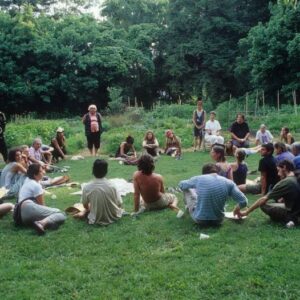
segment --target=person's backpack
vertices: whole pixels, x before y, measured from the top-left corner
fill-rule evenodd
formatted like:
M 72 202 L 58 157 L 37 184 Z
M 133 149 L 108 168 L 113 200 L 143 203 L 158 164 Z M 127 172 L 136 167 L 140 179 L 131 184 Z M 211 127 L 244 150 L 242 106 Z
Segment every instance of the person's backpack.
M 21 207 L 24 201 L 28 200 L 32 200 L 35 201 L 35 198 L 30 197 L 30 198 L 23 199 L 21 202 L 16 203 L 14 208 L 13 215 L 13 219 L 16 227 L 17 226 L 21 226 L 23 224 L 21 216 Z

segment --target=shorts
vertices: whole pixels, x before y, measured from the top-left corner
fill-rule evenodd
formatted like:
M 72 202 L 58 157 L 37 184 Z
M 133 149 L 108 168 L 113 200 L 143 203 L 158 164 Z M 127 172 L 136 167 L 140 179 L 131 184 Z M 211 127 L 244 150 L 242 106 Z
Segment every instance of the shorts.
M 250 145 L 249 141 L 247 139 L 245 142 L 241 143 L 236 140 L 232 140 L 232 144 L 237 147 L 240 148 L 248 148 Z
M 194 137 L 198 137 L 202 138 L 204 134 L 204 130 L 202 129 L 203 128 L 199 129 L 196 127 L 194 127 Z
M 245 191 L 246 193 L 255 194 L 259 194 L 261 193 L 261 189 L 262 187 L 260 182 L 256 183 L 250 184 L 246 184 L 246 191 Z
M 154 202 L 148 203 L 144 203 L 146 209 L 149 210 L 157 210 L 166 208 L 175 201 L 177 200 L 177 198 L 174 194 L 168 193 L 164 193 L 166 194 L 162 194 L 162 195 L 159 200 L 158 200 Z
M 101 148 L 100 147 L 100 132 L 94 132 L 87 135 L 87 145 L 88 149 L 92 149 L 93 147 L 93 146 L 97 149 Z

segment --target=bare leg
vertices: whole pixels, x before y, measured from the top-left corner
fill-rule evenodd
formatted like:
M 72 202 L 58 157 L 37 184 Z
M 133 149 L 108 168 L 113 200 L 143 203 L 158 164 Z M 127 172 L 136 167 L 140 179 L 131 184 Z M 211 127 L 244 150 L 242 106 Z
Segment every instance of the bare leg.
M 95 151 L 95 155 L 93 156 L 97 156 L 97 151 L 98 153 L 99 148 L 95 148 L 94 151 Z
M 243 185 L 239 185 L 238 187 L 241 192 L 245 193 L 246 191 L 246 184 L 241 184 Z
M 93 148 L 88 148 L 88 149 L 90 153 L 90 155 L 93 155 Z
M 14 208 L 14 205 L 11 203 L 2 203 L 4 204 L 0 204 L 0 217 L 4 216 L 5 215 L 9 212 Z

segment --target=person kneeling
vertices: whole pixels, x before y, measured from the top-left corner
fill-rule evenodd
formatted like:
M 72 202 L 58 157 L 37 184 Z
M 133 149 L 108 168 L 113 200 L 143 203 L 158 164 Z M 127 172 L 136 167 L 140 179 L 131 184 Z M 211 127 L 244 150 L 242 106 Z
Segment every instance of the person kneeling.
M 133 174 L 134 194 L 134 210 L 136 213 L 140 211 L 140 202 L 142 202 L 142 206 L 144 206 L 146 210 L 152 210 L 163 209 L 168 207 L 177 212 L 181 212 L 177 206 L 178 201 L 177 197 L 173 194 L 165 193 L 164 188 L 163 177 L 159 174 L 153 173 L 155 167 L 153 157 L 147 154 L 143 154 L 140 158 L 138 162 L 138 170 Z M 182 217 L 182 214 L 179 214 L 178 217 Z
M 38 234 L 44 234 L 46 228 L 54 229 L 58 228 L 58 226 L 64 222 L 66 218 L 66 215 L 58 209 L 45 206 L 44 195 L 44 190 L 39 182 L 43 178 L 44 174 L 44 170 L 42 166 L 37 163 L 32 163 L 28 168 L 27 172 L 27 176 L 21 189 L 20 189 L 18 202 L 21 206 L 21 216 L 22 224 L 27 225 L 31 225 L 34 227 Z
M 84 186 L 82 196 L 82 203 L 85 209 L 85 210 L 74 215 L 75 218 L 85 218 L 87 217 L 89 224 L 109 225 L 110 224 L 122 217 L 123 209 L 121 208 L 122 200 L 116 188 L 109 180 L 105 178 L 108 170 L 108 165 L 105 160 L 97 159 L 93 165 L 93 174 L 96 178 Z

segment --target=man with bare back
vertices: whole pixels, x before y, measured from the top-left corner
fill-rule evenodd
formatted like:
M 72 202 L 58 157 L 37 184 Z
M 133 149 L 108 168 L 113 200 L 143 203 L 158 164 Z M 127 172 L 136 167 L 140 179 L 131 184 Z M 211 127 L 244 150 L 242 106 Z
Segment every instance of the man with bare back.
M 160 174 L 152 173 L 155 167 L 153 158 L 150 155 L 146 154 L 141 156 L 138 163 L 138 171 L 135 172 L 133 176 L 134 192 L 134 211 L 137 212 L 140 210 L 140 204 L 145 207 L 146 210 L 150 210 L 163 209 L 168 207 L 175 211 L 180 213 L 178 217 L 180 217 L 182 213 L 177 206 L 178 201 L 177 197 L 173 194 L 165 193 L 164 189 L 163 178 Z

